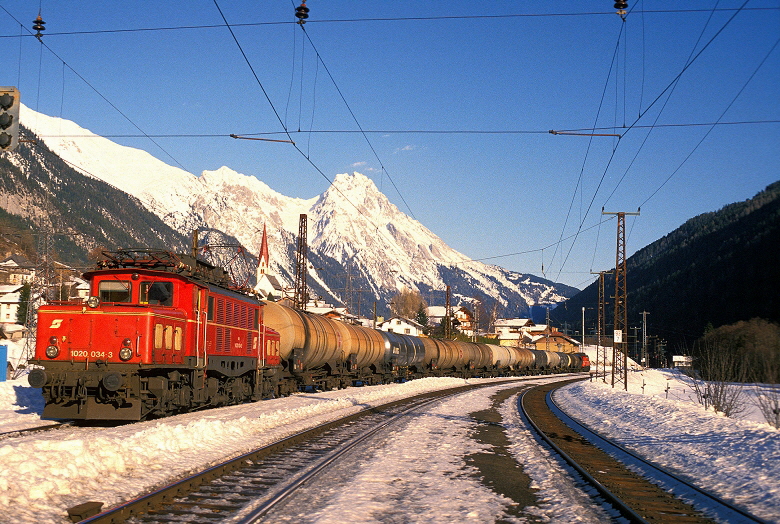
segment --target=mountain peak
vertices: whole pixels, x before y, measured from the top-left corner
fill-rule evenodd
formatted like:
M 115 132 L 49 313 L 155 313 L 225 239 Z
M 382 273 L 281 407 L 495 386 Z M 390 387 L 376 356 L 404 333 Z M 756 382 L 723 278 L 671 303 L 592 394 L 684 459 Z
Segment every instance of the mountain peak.
M 166 164 L 144 151 L 116 144 L 65 120 L 44 116 L 24 107 L 22 119 L 55 153 L 71 164 L 138 198 L 144 206 L 180 233 L 188 235 L 194 228 L 208 228 L 234 238 L 252 254 L 261 250 L 262 231 L 266 230 L 270 264 L 282 281 L 290 282 L 295 272 L 295 243 L 299 232 L 300 216 L 305 213 L 311 222 L 308 239 L 311 273 L 320 288 L 317 292 L 339 301 L 345 272 L 359 269 L 361 281 L 355 281 L 355 289 L 371 290 L 379 301 L 387 301 L 400 288 L 417 289 L 443 301 L 444 290 L 448 284 L 461 297 L 489 296 L 511 313 L 525 311 L 530 304 L 562 300 L 551 283 L 518 282 L 516 274 L 477 262 L 462 263 L 467 257 L 451 248 L 424 226 L 398 209 L 380 190 L 372 179 L 358 172 L 336 174 L 329 188 L 320 195 L 306 200 L 282 195 L 254 176 L 242 174 L 226 166 L 204 171 L 198 176 Z
M 344 193 L 362 194 L 377 197 L 380 193 L 374 182 L 368 177 L 356 171 L 351 174 L 347 173 L 336 174 L 332 186 Z

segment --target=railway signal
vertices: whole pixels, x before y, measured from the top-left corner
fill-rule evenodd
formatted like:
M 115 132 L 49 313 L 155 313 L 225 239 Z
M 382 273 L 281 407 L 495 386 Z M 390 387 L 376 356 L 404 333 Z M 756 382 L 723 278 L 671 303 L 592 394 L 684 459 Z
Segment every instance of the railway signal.
M 20 93 L 16 87 L 0 87 L 0 150 L 5 151 L 12 151 L 18 146 L 19 124 L 20 100 Z

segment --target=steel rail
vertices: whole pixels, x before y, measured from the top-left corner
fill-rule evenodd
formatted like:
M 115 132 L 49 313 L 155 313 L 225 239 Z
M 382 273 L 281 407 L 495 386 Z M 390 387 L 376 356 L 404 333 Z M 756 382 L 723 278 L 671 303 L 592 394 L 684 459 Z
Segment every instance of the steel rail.
M 434 391 L 382 405 L 364 409 L 357 413 L 305 430 L 263 447 L 248 452 L 199 472 L 192 474 L 121 504 L 79 521 L 85 523 L 115 523 L 124 522 L 133 516 L 145 514 L 159 506 L 172 502 L 175 498 L 197 490 L 201 485 L 244 468 L 249 464 L 261 461 L 271 455 L 293 447 L 329 430 L 339 427 L 363 417 L 416 401 L 416 405 L 429 399 L 433 401 L 446 397 L 485 387 L 495 386 L 495 382 L 494 383 L 470 384 L 449 389 Z M 524 377 L 513 380 L 519 382 L 536 379 L 540 377 Z M 240 506 L 235 512 L 245 511 Z
M 572 458 L 566 453 L 551 439 L 547 436 L 531 418 L 525 406 L 525 397 L 529 390 L 525 390 L 519 394 L 518 404 L 521 417 L 533 430 L 536 436 L 548 445 L 571 467 L 589 484 L 593 487 L 618 511 L 627 519 L 633 523 L 648 524 L 648 521 L 643 518 L 611 491 L 584 469 Z
M 0 441 L 27 433 L 35 433 L 56 430 L 63 427 L 74 427 L 72 422 L 64 422 L 62 423 L 55 423 L 39 426 L 28 428 L 13 430 L 0 433 Z
M 403 417 L 413 412 L 424 408 L 432 404 L 463 393 L 459 392 L 448 395 L 425 400 L 394 415 L 389 419 L 354 437 L 344 445 L 321 459 L 318 463 L 313 465 L 310 469 L 290 481 L 269 498 L 246 513 L 240 512 L 237 519 L 230 521 L 240 524 L 252 524 L 258 522 L 277 505 L 293 495 L 297 489 L 310 480 L 322 473 L 332 464 L 362 443 L 364 443 L 389 426 L 396 423 Z
M 749 522 L 767 524 L 769 522 L 754 515 L 749 512 L 726 501 L 714 494 L 649 461 L 612 440 L 581 424 L 565 413 L 558 405 L 553 397 L 553 389 L 546 394 L 546 401 L 553 413 L 572 429 L 584 437 L 596 446 L 622 462 L 627 463 L 618 456 L 618 452 L 629 456 L 638 462 L 640 467 L 652 470 L 654 476 L 650 476 L 642 470 L 641 475 L 653 482 L 668 486 L 669 491 L 678 496 L 685 496 L 693 500 L 693 505 L 698 507 L 705 513 L 709 510 L 716 512 L 719 518 L 725 518 L 727 522 Z M 715 504 L 717 509 L 704 505 L 698 497 L 704 497 L 706 504 Z M 695 495 L 688 492 L 686 490 L 694 491 Z

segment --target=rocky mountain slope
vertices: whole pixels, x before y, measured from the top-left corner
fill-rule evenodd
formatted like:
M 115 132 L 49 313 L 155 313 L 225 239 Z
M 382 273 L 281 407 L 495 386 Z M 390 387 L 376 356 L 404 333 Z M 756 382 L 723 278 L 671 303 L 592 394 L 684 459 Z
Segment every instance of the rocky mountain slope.
M 377 188 L 370 179 L 358 173 L 336 175 L 332 186 L 320 196 L 308 200 L 281 195 L 253 176 L 242 175 L 226 167 L 196 175 L 164 163 L 145 152 L 113 143 L 65 120 L 47 116 L 22 107 L 21 122 L 41 138 L 39 148 L 19 147 L 19 152 L 6 156 L 29 179 L 43 145 L 77 171 L 60 170 L 75 180 L 76 171 L 93 185 L 97 180 L 127 194 L 132 207 L 144 207 L 174 234 L 150 222 L 149 231 L 161 242 L 178 248 L 194 229 L 223 233 L 238 240 L 250 253 L 258 254 L 264 225 L 267 229 L 272 271 L 289 287 L 294 281 L 295 248 L 300 214 L 308 214 L 309 281 L 314 293 L 336 304 L 362 304 L 360 314 L 369 314 L 368 304 L 376 299 L 379 310 L 403 287 L 419 290 L 431 305 L 444 305 L 444 287 L 451 286 L 454 305 L 476 298 L 485 303 L 496 303 L 502 316 L 527 315 L 529 306 L 560 302 L 578 290 L 544 279 L 477 262 L 450 248 L 432 232 L 400 211 Z M 93 198 L 88 195 L 64 194 L 52 189 L 48 194 L 66 203 Z M 126 238 L 103 235 L 106 242 L 125 246 Z M 345 289 L 362 290 L 361 299 L 345 294 Z M 105 215 L 121 229 L 120 219 L 105 211 Z M 20 205 L 7 211 L 20 216 Z M 63 177 L 54 168 L 52 177 Z

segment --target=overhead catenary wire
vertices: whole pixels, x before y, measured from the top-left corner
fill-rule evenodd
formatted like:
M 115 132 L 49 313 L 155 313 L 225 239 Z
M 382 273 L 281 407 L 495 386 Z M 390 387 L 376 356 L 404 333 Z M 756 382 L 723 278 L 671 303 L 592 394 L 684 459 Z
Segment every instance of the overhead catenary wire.
M 413 130 L 399 131 L 383 131 L 361 130 L 357 131 L 319 130 L 310 130 L 307 131 L 310 135 L 316 133 L 328 133 L 343 132 L 347 133 L 354 132 L 359 132 L 365 134 L 376 132 L 388 133 L 389 132 L 397 132 L 401 133 L 408 132 L 422 132 Z M 487 133 L 491 133 L 491 131 L 448 130 L 443 131 L 428 131 L 432 133 L 467 133 L 472 132 L 476 134 Z M 674 126 L 701 125 L 724 125 L 729 123 L 719 121 L 714 123 L 684 124 L 667 124 L 668 127 Z M 161 137 L 192 136 L 231 136 L 229 135 L 150 135 L 148 136 Z M 665 126 L 663 125 L 643 126 L 634 124 L 633 129 L 640 129 L 644 127 L 655 129 Z M 496 133 L 506 134 L 511 133 L 525 133 L 525 131 L 500 131 Z M 241 138 L 248 138 L 249 134 L 241 134 Z M 640 103 L 640 116 L 645 113 L 643 112 Z M 290 131 L 284 131 L 289 135 L 296 132 Z M 777 123 L 776 121 L 764 121 L 760 123 L 771 122 Z M 300 136 L 296 139 L 300 142 Z M 308 153 L 304 155 L 308 159 Z M 701 11 L 710 11 L 708 10 L 698 10 Z M 47 37 L 54 35 L 48 34 Z M 144 135 L 134 135 L 137 136 L 146 136 Z M 543 133 L 544 131 L 538 131 Z M 219 27 L 224 27 L 220 25 Z
M 659 186 L 658 188 L 639 205 L 643 206 L 657 194 L 682 167 L 691 157 L 693 154 L 709 135 L 714 128 L 712 125 L 706 132 L 689 153 Z M 721 118 L 729 110 L 765 63 L 770 56 L 780 44 L 780 38 L 774 44 L 751 74 L 739 91 L 732 99 L 725 109 L 721 112 Z
M 330 186 L 336 190 L 346 201 L 356 209 L 358 213 L 366 218 L 369 222 L 373 222 L 370 217 L 366 216 L 361 209 L 344 194 L 321 169 L 292 139 L 286 125 L 269 96 L 241 45 L 220 7 L 217 0 L 213 1 L 227 28 L 246 63 L 253 75 L 286 135 L 290 138 L 289 142 L 298 152 L 323 178 L 329 182 Z
M 303 25 L 300 25 L 301 29 L 308 40 L 317 56 L 319 63 L 322 63 L 324 69 L 330 79 L 356 125 L 357 125 L 370 149 L 379 163 L 383 173 L 386 174 L 397 193 L 404 203 L 412 217 L 416 220 L 414 213 L 393 179 L 388 172 L 371 142 L 366 134 L 362 132 L 362 126 L 347 101 L 331 73 L 314 44 L 311 38 Z
M 242 137 L 306 134 L 355 134 L 359 133 L 374 134 L 427 134 L 498 135 L 551 134 L 549 130 L 477 130 L 473 129 L 451 130 L 393 129 L 376 130 L 368 129 L 361 130 L 333 129 L 329 130 L 325 129 L 292 131 L 247 132 L 243 133 L 183 133 L 161 134 L 152 133 L 144 134 L 101 134 L 100 137 L 107 138 L 143 138 L 147 137 L 158 138 L 232 138 L 232 134 Z M 721 126 L 730 125 L 748 125 L 779 124 L 780 120 L 765 119 L 763 120 L 700 122 L 694 123 L 635 125 L 632 129 L 651 129 Z M 594 131 L 615 129 L 611 127 L 585 128 L 574 129 L 558 132 L 553 134 L 588 136 L 602 136 L 587 131 Z M 73 138 L 88 138 L 96 135 L 63 135 L 45 135 L 46 137 Z M 604 134 L 604 136 L 614 136 L 623 134 Z
M 635 126 L 643 117 L 657 102 L 663 98 L 664 94 L 672 88 L 679 79 L 725 29 L 745 7 L 749 0 L 746 0 L 740 7 L 735 9 L 733 13 L 698 52 L 690 58 L 680 71 L 655 98 L 624 131 L 623 136 L 634 128 Z M 600 183 L 594 192 L 593 197 L 583 220 L 580 225 L 581 227 L 597 195 L 603 181 L 614 157 L 617 147 L 613 151 L 603 172 Z M 560 269 L 562 270 L 568 258 L 568 254 Z M 576 237 L 569 251 L 571 254 Z M 711 12 L 711 9 L 706 11 Z
M 511 13 L 487 15 L 459 15 L 400 17 L 375 17 L 340 19 L 330 19 L 308 20 L 309 24 L 386 22 L 425 21 L 436 21 L 482 19 L 542 18 L 557 17 L 606 16 L 614 16 L 614 10 L 608 11 L 589 11 L 566 13 Z M 59 36 L 122 33 L 191 30 L 216 29 L 224 28 L 223 24 L 199 24 L 195 25 L 167 26 L 139 28 L 128 28 L 76 31 L 48 32 L 46 37 Z M 703 12 L 708 12 L 712 9 L 700 8 L 688 8 L 686 9 L 636 9 L 631 12 L 638 13 L 662 14 L 666 13 L 681 14 Z M 296 24 L 296 21 L 284 20 L 286 21 L 242 22 L 230 24 L 235 28 L 247 27 Z M 751 7 L 744 9 L 750 11 L 780 11 L 780 7 Z M 739 8 L 725 8 L 717 8 L 715 12 L 725 12 L 734 11 Z M 17 35 L 0 35 L 0 38 L 13 38 Z M 26 36 L 35 37 L 32 33 Z
M 559 238 L 559 242 L 555 247 L 551 261 L 551 265 L 555 260 L 558 250 L 561 245 L 560 241 L 564 235 L 578 190 L 581 186 L 586 164 L 590 153 L 591 146 L 593 142 L 593 137 L 590 137 L 577 180 Z M 614 48 L 610 65 L 601 95 L 599 103 L 594 120 L 594 128 L 598 120 L 605 100 L 610 78 L 615 65 L 619 50 L 620 37 L 624 30 L 626 24 L 622 22 L 620 31 Z M 584 217 L 581 215 L 580 223 L 569 250 L 559 269 L 558 278 L 566 263 L 576 241 L 585 219 L 587 216 L 587 211 Z M 606 168 L 594 193 L 594 200 L 606 175 Z M 613 146 L 611 155 L 608 162 L 608 166 L 611 163 L 617 148 Z M 588 209 L 592 206 L 593 200 Z
M 615 185 L 612 191 L 603 204 L 606 205 L 611 199 L 631 169 L 655 128 L 655 125 L 661 117 L 674 92 L 679 84 L 680 77 L 677 77 L 664 102 L 657 114 L 653 122 L 649 127 L 647 133 L 637 149 L 633 157 L 625 169 L 623 174 Z M 696 41 L 692 47 L 688 57 L 686 60 L 686 64 L 691 60 L 695 51 L 712 19 L 714 12 L 712 12 L 703 26 Z M 636 220 L 632 222 L 632 231 Z

